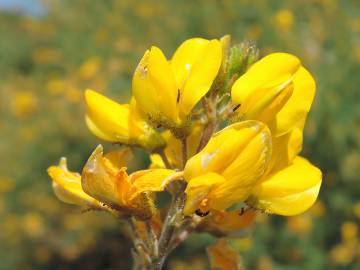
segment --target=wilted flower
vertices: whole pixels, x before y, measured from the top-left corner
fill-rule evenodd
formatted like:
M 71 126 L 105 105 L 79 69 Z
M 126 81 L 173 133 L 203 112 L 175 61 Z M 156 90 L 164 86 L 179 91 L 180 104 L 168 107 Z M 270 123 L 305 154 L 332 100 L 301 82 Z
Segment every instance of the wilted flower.
M 124 166 L 124 160 L 126 153 L 122 152 L 111 152 L 104 156 L 102 147 L 100 144 L 92 154 L 85 165 L 82 173 L 81 182 L 83 190 L 92 197 L 97 199 L 111 208 L 129 214 L 133 214 L 141 218 L 150 218 L 154 213 L 155 209 L 152 194 L 151 192 L 160 191 L 164 190 L 163 182 L 167 177 L 174 173 L 172 170 L 162 169 L 158 169 L 139 171 L 132 174 L 128 175 Z

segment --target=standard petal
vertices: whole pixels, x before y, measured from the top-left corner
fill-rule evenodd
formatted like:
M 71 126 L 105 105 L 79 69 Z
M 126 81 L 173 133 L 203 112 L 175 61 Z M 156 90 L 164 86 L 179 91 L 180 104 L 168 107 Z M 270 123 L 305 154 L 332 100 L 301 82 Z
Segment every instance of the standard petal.
M 296 215 L 308 209 L 316 200 L 321 185 L 322 175 L 320 170 L 305 159 L 301 157 L 296 157 L 291 165 L 277 172 L 264 177 L 254 188 L 249 203 L 268 212 L 283 215 Z
M 177 104 L 176 104 L 178 92 L 178 88 L 169 63 L 160 49 L 153 46 L 144 56 L 136 70 L 133 79 L 133 94 L 141 109 L 146 113 L 156 120 L 158 118 L 163 117 L 175 123 L 177 122 Z
M 192 66 L 189 74 L 181 92 L 179 107 L 180 111 L 180 117 L 185 118 L 190 113 L 193 108 L 199 101 L 209 90 L 212 84 L 218 73 L 222 60 L 222 49 L 220 41 L 216 40 L 211 40 L 201 52 L 196 62 Z
M 178 92 L 176 82 L 171 69 L 170 64 L 160 49 L 156 47 L 152 47 L 150 51 L 148 66 L 148 70 L 149 76 L 154 87 L 157 91 L 160 103 L 159 104 L 159 108 L 161 108 L 161 111 L 165 113 L 169 119 L 176 121 L 177 117 L 177 107 L 176 103 Z
M 316 89 L 316 85 L 314 80 L 310 73 L 304 68 L 300 67 L 298 71 L 295 74 L 293 81 L 294 88 L 293 93 L 287 102 L 277 114 L 273 122 L 269 124 L 271 129 L 278 136 L 284 134 L 297 125 L 305 120 L 307 115 L 309 111 L 314 98 Z
M 149 64 L 150 50 L 147 50 L 142 58 L 139 63 L 134 73 L 132 80 L 132 93 L 140 109 L 148 116 L 152 117 L 156 117 L 158 113 L 159 105 L 159 97 L 157 93 L 157 89 L 153 86 L 150 79 L 148 70 L 149 70 L 148 66 Z
M 121 105 L 96 92 L 92 90 L 85 90 L 85 99 L 87 107 L 86 123 L 87 123 L 89 128 L 94 134 L 102 139 L 120 142 L 127 143 L 129 139 L 129 127 L 128 129 L 129 121 L 128 122 L 129 114 L 129 104 Z
M 182 43 L 175 52 L 171 60 L 171 66 L 175 76 L 178 87 L 182 88 L 193 66 L 199 59 L 203 51 L 210 41 L 202 38 L 191 38 Z

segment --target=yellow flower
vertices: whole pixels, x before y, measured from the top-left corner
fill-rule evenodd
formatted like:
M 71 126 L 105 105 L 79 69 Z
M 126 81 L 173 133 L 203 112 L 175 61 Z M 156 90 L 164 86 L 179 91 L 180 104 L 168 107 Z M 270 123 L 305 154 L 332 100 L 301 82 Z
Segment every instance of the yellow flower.
M 137 68 L 134 74 L 132 84 L 132 92 L 139 106 L 153 122 L 171 128 L 177 128 L 186 125 L 187 119 L 194 107 L 198 102 L 209 90 L 219 70 L 222 60 L 222 47 L 219 40 L 208 40 L 200 38 L 194 38 L 186 41 L 178 48 L 170 61 L 168 61 L 160 49 L 153 46 L 150 50 L 146 51 Z
M 274 17 L 276 26 L 281 30 L 286 31 L 290 30 L 292 27 L 294 23 L 294 16 L 291 10 L 286 9 L 282 9 L 277 12 Z
M 261 177 L 264 173 L 269 163 L 272 148 L 270 131 L 263 123 L 250 120 L 231 125 L 215 134 L 204 148 L 187 162 L 184 171 L 184 177 L 188 184 L 186 190 L 187 198 L 184 212 L 189 215 L 199 208 L 202 212 L 206 212 L 212 209 L 219 210 L 223 210 L 238 202 L 244 201 L 249 195 L 253 186 Z
M 53 181 L 53 189 L 57 197 L 62 201 L 66 203 L 92 208 L 99 208 L 100 204 L 97 200 L 91 197 L 84 192 L 81 185 L 81 176 L 79 173 L 68 171 L 67 165 L 66 158 L 61 158 L 58 166 L 52 166 L 48 168 L 48 173 Z
M 164 152 L 172 168 L 182 168 L 182 145 L 181 141 L 174 136 L 169 130 L 162 133 L 163 138 L 166 143 L 166 148 L 165 146 Z M 200 143 L 201 135 L 203 131 L 203 125 L 197 123 L 192 129 L 188 137 L 186 138 L 187 142 L 187 157 L 189 158 L 196 154 L 198 148 Z M 156 168 L 166 168 L 161 158 L 158 154 L 152 154 L 150 158 L 152 162 L 151 167 Z
M 124 143 L 130 145 L 138 145 L 147 149 L 153 151 L 164 146 L 164 143 L 161 137 L 142 117 L 134 99 L 130 104 L 119 104 L 92 90 L 85 90 L 85 97 L 87 108 L 86 121 L 87 125 L 93 134 L 102 139 L 107 141 Z
M 79 74 L 80 78 L 85 79 L 83 80 L 88 80 L 95 76 L 96 74 L 100 69 L 101 63 L 101 59 L 97 57 L 92 57 L 88 59 L 80 66 L 79 70 Z
M 293 128 L 300 123 L 304 122 L 309 111 L 315 94 L 315 83 L 311 75 L 306 69 L 302 67 L 298 58 L 290 54 L 284 53 L 273 53 L 256 62 L 249 70 L 234 83 L 231 93 L 233 102 L 241 105 L 237 111 L 238 115 L 241 119 L 252 119 L 261 121 L 267 123 L 272 132 L 273 136 L 280 136 L 288 132 Z
M 22 118 L 28 117 L 33 113 L 36 111 L 38 105 L 38 101 L 35 94 L 31 91 L 22 91 L 20 92 L 16 92 L 16 93 L 12 101 L 12 109 L 15 115 Z
M 125 165 L 123 161 L 127 153 L 121 152 L 118 154 L 111 152 L 104 156 L 102 146 L 99 145 L 89 158 L 83 170 L 81 181 L 83 190 L 92 197 L 95 198 L 111 208 L 127 214 L 133 214 L 142 219 L 150 218 L 155 212 L 154 204 L 151 192 L 162 191 L 164 188 L 163 183 L 166 178 L 173 174 L 175 171 L 164 169 L 158 169 L 138 171 L 130 175 L 127 174 Z
M 303 123 L 300 127 L 296 127 L 293 131 L 277 138 L 273 139 L 273 153 L 267 173 L 263 176 L 261 180 L 257 182 L 253 189 L 250 197 L 248 198 L 247 203 L 257 208 L 259 208 L 269 213 L 273 213 L 288 216 L 296 215 L 305 211 L 313 205 L 317 198 L 321 184 L 322 178 L 321 171 L 304 158 L 297 156 L 301 149 Z
M 341 228 L 341 234 L 343 242 L 350 242 L 356 240 L 358 236 L 358 226 L 355 222 L 349 221 L 345 221 L 347 222 L 342 223 Z

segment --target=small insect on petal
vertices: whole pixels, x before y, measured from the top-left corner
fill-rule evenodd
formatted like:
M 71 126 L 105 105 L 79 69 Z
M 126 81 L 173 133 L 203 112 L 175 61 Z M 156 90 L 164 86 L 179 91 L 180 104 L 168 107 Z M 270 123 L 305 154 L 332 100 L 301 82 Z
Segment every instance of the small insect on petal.
M 203 212 L 199 209 L 198 208 L 195 212 L 195 214 L 201 217 L 203 217 L 207 216 L 210 212 L 210 211 Z

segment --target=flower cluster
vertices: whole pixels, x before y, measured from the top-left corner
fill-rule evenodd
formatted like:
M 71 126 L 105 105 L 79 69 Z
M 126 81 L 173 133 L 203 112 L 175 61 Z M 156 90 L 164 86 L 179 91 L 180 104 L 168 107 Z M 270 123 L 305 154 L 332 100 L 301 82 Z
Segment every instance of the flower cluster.
M 102 146 L 96 148 L 84 167 L 81 175 L 67 170 L 65 158 L 61 160 L 59 165 L 48 168 L 56 195 L 64 202 L 80 205 L 90 209 L 105 210 L 125 220 L 134 217 L 138 222 L 159 219 L 159 212 L 155 203 L 156 192 L 169 191 L 174 199 L 158 236 L 159 244 L 153 256 L 160 258 L 163 246 L 176 246 L 176 233 L 168 231 L 171 226 L 178 230 L 192 228 L 226 236 L 242 228 L 252 220 L 257 210 L 287 216 L 296 215 L 305 211 L 316 201 L 321 183 L 321 171 L 300 155 L 302 146 L 303 128 L 315 94 L 315 82 L 311 75 L 302 65 L 298 57 L 285 53 L 272 53 L 257 61 L 258 52 L 253 44 L 247 43 L 230 46 L 230 36 L 219 39 L 209 40 L 201 38 L 192 38 L 181 44 L 169 61 L 160 49 L 154 46 L 145 52 L 133 75 L 132 84 L 132 96 L 129 104 L 120 104 L 92 90 L 85 90 L 85 99 L 87 107 L 86 123 L 92 133 L 102 140 L 118 143 L 126 147 L 104 154 Z M 150 155 L 151 163 L 149 168 L 128 174 L 127 165 L 132 147 L 144 148 Z

